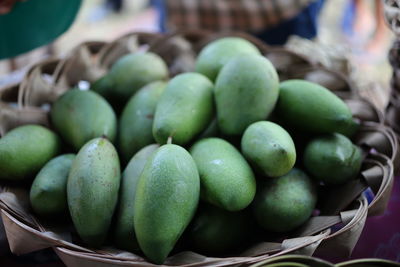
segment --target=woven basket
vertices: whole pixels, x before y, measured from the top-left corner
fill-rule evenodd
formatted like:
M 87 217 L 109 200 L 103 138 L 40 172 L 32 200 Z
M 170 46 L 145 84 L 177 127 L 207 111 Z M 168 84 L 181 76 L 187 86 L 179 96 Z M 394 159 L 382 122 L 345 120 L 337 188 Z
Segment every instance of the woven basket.
M 355 117 L 363 123 L 353 141 L 363 148 L 365 157 L 359 179 L 327 190 L 319 200 L 320 215 L 313 217 L 304 225 L 286 238 L 254 244 L 241 254 L 223 258 L 213 258 L 187 251 L 178 253 L 168 258 L 164 264 L 174 266 L 218 266 L 249 265 L 282 255 L 294 252 L 305 255 L 334 253 L 339 256 L 346 256 L 350 255 L 361 233 L 367 217 L 383 214 L 388 201 L 393 183 L 393 162 L 398 160 L 398 144 L 395 135 L 391 129 L 383 125 L 383 116 L 372 104 L 358 95 L 354 87 L 345 76 L 314 64 L 306 58 L 282 48 L 270 48 L 257 39 L 244 33 L 211 34 L 203 31 L 192 31 L 166 35 L 143 33 L 130 33 L 110 43 L 96 42 L 86 42 L 77 47 L 66 58 L 48 60 L 34 65 L 20 84 L 0 90 L 0 104 L 7 112 L 1 111 L 0 127 L 2 134 L 19 125 L 30 123 L 37 123 L 49 127 L 47 115 L 50 104 L 69 88 L 94 81 L 106 72 L 113 62 L 126 53 L 146 49 L 159 54 L 168 63 L 171 73 L 175 74 L 192 69 L 196 54 L 207 43 L 222 36 L 231 35 L 240 36 L 254 43 L 275 65 L 282 80 L 292 78 L 303 78 L 317 81 L 331 89 L 346 101 Z M 3 185 L 0 200 L 1 215 L 3 220 L 11 251 L 17 255 L 51 247 L 67 266 L 154 266 L 141 256 L 109 247 L 93 250 L 72 242 L 73 238 L 70 226 L 53 225 L 49 222 L 40 221 L 31 213 L 27 188 Z M 368 187 L 374 196 L 372 202 L 368 203 L 363 193 Z
M 388 25 L 394 33 L 396 35 L 396 39 L 393 44 L 389 52 L 389 61 L 393 69 L 393 73 L 391 81 L 391 91 L 388 105 L 386 108 L 386 120 L 387 124 L 391 126 L 397 133 L 400 133 L 400 38 L 400 0 L 385 0 L 384 3 L 385 18 Z
M 400 5 L 400 1 L 398 0 L 384 0 L 384 12 L 386 21 L 389 26 L 394 33 L 398 36 L 400 36 L 400 8 L 399 10 Z
M 390 85 L 391 85 L 391 90 L 390 94 L 389 103 L 386 109 L 386 120 L 389 125 L 398 133 L 400 133 L 400 40 L 396 40 L 391 48 L 389 52 L 389 61 L 393 69 L 393 73 Z

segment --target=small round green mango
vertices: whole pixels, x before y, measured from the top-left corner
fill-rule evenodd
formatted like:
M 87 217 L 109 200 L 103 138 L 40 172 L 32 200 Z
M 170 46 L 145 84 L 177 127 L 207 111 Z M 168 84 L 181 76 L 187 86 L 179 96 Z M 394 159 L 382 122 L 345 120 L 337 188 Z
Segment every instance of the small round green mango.
M 132 251 L 138 250 L 139 246 L 136 239 L 134 228 L 134 202 L 136 193 L 136 189 L 139 178 L 147 161 L 154 152 L 159 148 L 159 144 L 152 144 L 143 148 L 136 153 L 129 162 L 122 175 L 121 180 L 121 185 L 120 194 L 115 226 L 114 239 L 116 245 L 120 248 Z
M 169 81 L 163 93 L 160 98 L 156 108 L 152 130 L 155 140 L 160 144 L 165 144 L 171 136 L 173 144 L 184 145 L 189 143 L 207 127 L 213 118 L 214 107 L 213 90 L 213 85 L 208 78 L 201 74 L 192 72 L 188 73 L 179 74 Z
M 39 215 L 48 217 L 62 214 L 68 211 L 67 196 L 67 180 L 70 169 L 75 156 L 74 154 L 63 154 L 49 161 L 39 172 L 32 184 L 30 192 L 30 200 L 33 210 Z
M 114 63 L 109 72 L 106 79 L 102 78 L 99 82 L 96 81 L 92 87 L 92 90 L 96 91 L 113 102 L 117 101 L 125 103 L 135 92 L 147 84 L 154 81 L 160 80 L 164 80 L 168 78 L 168 68 L 162 58 L 156 54 L 149 52 L 136 52 L 123 56 Z
M 22 180 L 31 178 L 51 159 L 59 153 L 61 146 L 59 137 L 52 131 L 42 126 L 36 125 L 25 125 L 15 128 L 9 132 L 0 139 L 0 180 Z
M 248 215 L 245 211 L 231 212 L 221 209 L 211 205 L 205 205 L 200 207 L 187 231 L 190 242 L 193 247 L 194 251 L 207 254 L 218 254 L 228 252 L 236 248 L 241 247 L 241 244 L 248 238 L 249 228 Z
M 294 168 L 287 174 L 283 176 L 266 180 L 260 183 L 255 199 L 253 207 L 253 212 L 259 225 L 265 229 L 272 232 L 286 232 L 292 230 L 306 222 L 311 215 L 315 207 L 317 199 L 316 190 L 314 185 L 310 178 L 301 170 Z
M 281 176 L 289 172 L 295 164 L 296 158 L 296 151 L 294 143 L 291 137 L 287 131 L 276 123 L 265 121 L 260 121 L 250 125 L 246 130 L 242 138 L 241 145 L 242 152 L 246 158 L 258 169 L 261 170 L 264 175 L 271 177 L 276 177 Z
M 119 149 L 125 162 L 128 162 L 137 151 L 144 147 L 155 142 L 152 131 L 154 116 L 158 101 L 167 83 L 161 81 L 157 81 L 149 84 L 140 89 L 128 102 L 122 113 L 119 125 Z
M 242 38 L 236 37 L 225 37 L 214 41 L 206 45 L 200 52 L 197 58 L 195 67 L 195 71 L 200 73 L 208 77 L 211 81 L 215 81 L 216 78 L 221 68 L 232 58 L 238 55 L 244 54 L 259 55 L 261 54 L 257 47 L 250 42 Z
M 253 201 L 256 190 L 256 181 L 252 169 L 244 158 L 236 148 L 225 140 L 218 138 L 208 138 L 197 141 L 190 149 L 190 153 L 195 161 L 200 175 L 201 187 L 201 198 L 205 201 L 226 210 L 232 211 L 236 211 L 244 209 Z
M 109 88 L 111 88 L 113 87 L 113 83 L 112 78 L 111 76 L 106 74 L 107 75 L 105 75 L 94 82 L 91 85 L 90 89 L 94 91 L 99 94 L 105 98 L 109 101 L 112 100 L 111 97 L 111 92 Z
M 91 91 L 84 91 L 76 89 L 72 89 L 63 94 L 53 105 L 50 115 L 53 125 L 62 138 L 77 151 L 87 142 L 92 139 L 98 137 L 105 136 L 112 142 L 114 142 L 116 136 L 117 122 L 116 116 L 112 108 L 109 104 L 103 97 L 96 93 Z
M 342 184 L 352 179 L 356 178 L 360 171 L 362 160 L 362 156 L 361 149 L 352 143 L 346 136 L 337 133 L 319 137 L 313 140 L 306 146 L 304 154 L 304 164 L 307 170 L 316 180 L 321 181 L 328 185 Z

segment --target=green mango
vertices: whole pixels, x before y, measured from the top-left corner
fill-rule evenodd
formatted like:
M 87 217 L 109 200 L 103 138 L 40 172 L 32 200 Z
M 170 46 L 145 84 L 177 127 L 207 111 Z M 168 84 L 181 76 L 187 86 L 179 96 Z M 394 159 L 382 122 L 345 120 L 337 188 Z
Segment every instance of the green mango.
M 285 123 L 299 130 L 314 133 L 332 133 L 337 132 L 348 135 L 354 132 L 357 126 L 352 117 L 352 114 L 348 106 L 338 97 L 330 91 L 322 86 L 308 81 L 300 80 L 288 80 L 280 83 L 280 93 L 278 103 L 276 108 L 278 117 Z
M 120 185 L 120 167 L 117 153 L 113 145 L 105 138 L 95 138 L 86 143 L 79 151 L 72 164 L 67 183 L 67 200 L 70 213 L 73 223 L 78 234 L 85 244 L 94 247 L 100 247 L 104 242 L 107 236 L 108 231 L 118 199 L 118 193 Z
M 274 108 L 278 98 L 279 92 L 279 80 L 275 68 L 267 58 L 257 55 L 242 55 L 231 59 L 221 70 L 217 78 L 215 86 L 215 98 L 219 128 L 223 134 L 230 135 L 241 135 L 250 124 L 267 118 Z
M 111 91 L 112 90 L 108 89 L 113 87 L 113 81 L 111 76 L 109 75 L 105 75 L 101 77 L 91 84 L 90 89 L 94 91 L 99 94 L 105 98 L 110 102 L 111 98 L 112 98 Z
M 155 142 L 152 132 L 153 119 L 157 103 L 166 85 L 164 82 L 159 81 L 157 82 L 153 82 L 142 88 L 129 100 L 122 113 L 119 126 L 119 145 L 120 151 L 125 162 L 129 161 L 134 154 L 142 148 Z
M 315 186 L 311 180 L 304 172 L 299 169 L 294 168 L 287 174 L 278 178 L 268 179 L 260 182 L 255 199 L 253 207 L 253 212 L 258 224 L 267 230 L 273 232 L 285 232 L 293 230 L 307 221 L 311 215 L 315 207 L 317 199 L 317 195 Z
M 276 177 L 281 176 L 289 172 L 296 162 L 296 152 L 295 145 L 291 137 L 287 131 L 276 123 L 265 121 L 260 121 L 250 125 L 244 132 L 241 142 L 241 149 L 243 154 L 250 163 L 252 164 L 266 176 L 271 177 Z
M 185 73 L 176 76 L 170 81 L 160 99 L 156 109 L 153 126 L 153 134 L 156 141 L 161 144 L 165 144 L 169 138 L 172 138 L 172 142 L 179 145 L 184 145 L 190 142 L 196 136 L 202 132 L 209 124 L 213 117 L 213 92 L 212 94 L 213 84 L 204 76 L 197 73 Z
M 187 231 L 188 239 L 195 252 L 205 253 L 207 255 L 213 254 L 212 255 L 224 253 L 231 251 L 236 248 L 237 248 L 248 239 L 249 229 L 248 215 L 245 211 L 234 212 L 230 212 L 211 205 L 205 205 L 200 207 Z
M 342 184 L 352 179 L 356 178 L 360 171 L 362 163 L 362 153 L 360 148 L 352 143 L 346 136 L 336 133 L 326 135 L 316 138 L 309 142 L 305 149 L 304 156 L 304 165 L 306 169 L 316 180 L 321 181 L 328 185 Z
M 141 88 L 152 81 L 165 80 L 168 78 L 168 68 L 162 58 L 156 54 L 149 52 L 135 52 L 123 56 L 115 62 L 106 76 L 107 78 L 102 77 L 91 86 L 91 90 L 95 91 L 102 95 L 113 103 L 115 102 L 120 103 L 124 103 Z
M 74 154 L 64 154 L 50 160 L 40 171 L 34 180 L 31 187 L 30 194 L 30 202 L 33 209 L 36 213 L 42 216 L 49 217 L 62 214 L 68 212 L 67 195 L 67 180 L 70 169 L 75 156 Z
M 304 264 L 302 263 L 290 262 L 284 261 L 286 262 L 272 263 L 264 266 L 273 267 L 310 267 L 310 265 Z
M 200 181 L 198 172 L 194 161 L 188 152 L 183 148 L 179 146 L 171 144 L 167 144 L 160 147 L 148 160 L 138 181 L 134 205 L 134 226 L 137 239 L 141 249 L 149 260 L 158 264 L 162 264 L 191 220 L 196 210 L 198 204 L 200 191 Z
M 136 193 L 137 183 L 147 161 L 154 152 L 159 148 L 159 144 L 153 144 L 145 147 L 138 151 L 129 162 L 122 175 L 121 184 L 120 195 L 114 233 L 114 241 L 119 248 L 134 251 L 139 249 L 134 230 L 134 202 Z
M 112 143 L 115 140 L 117 124 L 116 116 L 113 110 L 103 97 L 91 91 L 84 91 L 76 89 L 68 91 L 64 94 L 53 104 L 50 115 L 53 125 L 62 138 L 77 151 L 87 142 L 92 139 L 97 137 L 106 136 Z
M 59 153 L 61 145 L 60 140 L 55 133 L 48 129 L 38 125 L 24 125 L 16 128 L 7 133 L 4 137 L 0 139 L 0 180 L 22 180 L 32 178 L 48 161 Z
M 196 138 L 200 140 L 201 139 L 211 137 L 215 137 L 219 135 L 219 132 L 217 120 L 215 117 L 209 124 L 207 127 L 207 128 Z
M 251 168 L 244 158 L 237 149 L 225 140 L 218 138 L 206 138 L 195 143 L 190 149 L 190 153 L 195 161 L 200 175 L 201 187 L 201 198 L 205 201 L 226 210 L 232 211 L 236 211 L 244 209 L 252 202 L 256 192 L 256 184 L 255 177 Z
M 238 37 L 224 37 L 211 42 L 204 47 L 200 52 L 197 58 L 195 66 L 195 71 L 200 73 L 208 77 L 211 81 L 215 81 L 216 78 L 220 70 L 229 60 L 238 55 L 260 55 L 260 52 L 257 47 L 250 42 L 242 38 Z

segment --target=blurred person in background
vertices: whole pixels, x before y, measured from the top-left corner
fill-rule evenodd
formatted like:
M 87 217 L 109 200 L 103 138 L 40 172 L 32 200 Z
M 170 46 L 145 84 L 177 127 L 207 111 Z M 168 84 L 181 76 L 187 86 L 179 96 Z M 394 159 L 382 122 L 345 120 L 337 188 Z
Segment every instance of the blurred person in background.
M 379 0 L 370 1 L 358 0 L 350 0 L 352 1 L 347 1 L 342 21 L 342 30 L 351 45 L 356 49 L 367 52 L 371 58 L 376 57 L 382 57 L 382 52 L 388 45 L 390 38 L 388 38 L 389 30 L 384 20 L 383 1 Z
M 284 44 L 290 35 L 297 35 L 309 39 L 314 38 L 317 34 L 318 25 L 317 24 L 318 16 L 323 6 L 324 0 L 214 0 L 153 0 L 152 3 L 157 9 L 159 13 L 159 24 L 162 32 L 186 29 L 202 29 L 214 31 L 224 31 L 228 30 L 245 31 L 258 37 L 271 45 Z

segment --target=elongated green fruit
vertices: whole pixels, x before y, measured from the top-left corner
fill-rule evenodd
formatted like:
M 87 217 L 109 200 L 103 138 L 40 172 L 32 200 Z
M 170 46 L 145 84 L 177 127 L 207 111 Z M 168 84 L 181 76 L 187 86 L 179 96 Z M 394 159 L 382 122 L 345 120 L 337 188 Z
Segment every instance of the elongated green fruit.
M 54 103 L 50 114 L 52 122 L 57 131 L 65 141 L 77 151 L 87 142 L 92 139 L 98 137 L 105 136 L 114 143 L 114 141 L 116 134 L 117 123 L 115 114 L 113 110 L 103 97 L 91 91 L 84 91 L 76 89 L 68 91 L 63 95 Z
M 145 147 L 135 154 L 128 164 L 122 175 L 118 212 L 116 217 L 115 232 L 114 240 L 118 247 L 132 251 L 139 249 L 134 229 L 134 206 L 137 184 L 140 176 L 147 161 L 150 157 L 159 147 L 156 143 Z
M 38 125 L 24 125 L 16 128 L 7 133 L 4 137 L 0 139 L 0 180 L 22 180 L 32 178 L 48 161 L 59 153 L 60 149 L 60 140 L 55 133 L 48 129 Z
M 244 158 L 237 149 L 225 140 L 218 138 L 206 138 L 197 142 L 191 147 L 190 152 L 197 165 L 199 171 L 201 184 L 201 195 L 202 199 L 225 210 L 236 211 L 246 208 L 252 201 L 255 195 L 256 189 L 256 181 L 252 170 Z
M 122 154 L 124 161 L 128 162 L 135 153 L 145 146 L 156 142 L 155 141 L 152 132 L 152 128 L 155 110 L 159 99 L 167 83 L 158 81 L 159 82 L 154 82 L 142 88 L 129 100 L 122 113 L 119 126 L 119 148 Z
M 279 92 L 279 81 L 278 76 L 274 67 L 268 59 L 259 55 L 242 55 L 233 58 L 223 67 L 218 75 L 215 85 L 215 99 L 217 111 L 218 125 L 221 132 L 227 135 L 241 135 L 249 125 L 257 121 L 264 120 L 268 117 L 274 108 L 278 98 Z
M 72 163 L 75 157 L 75 154 L 63 154 L 49 161 L 41 170 L 36 177 L 32 184 L 30 192 L 30 200 L 33 210 L 38 214 L 44 216 L 52 216 L 62 214 L 68 211 L 67 198 L 67 180 Z
M 272 122 L 265 121 L 261 121 L 251 124 L 246 130 L 242 138 L 241 145 L 242 151 L 245 157 L 258 169 L 266 176 L 271 177 L 276 177 L 281 176 L 289 172 L 295 164 L 296 158 L 296 151 L 294 143 L 291 137 L 287 131 L 279 125 Z
M 165 144 L 170 136 L 173 143 L 180 145 L 188 144 L 195 136 L 199 134 L 208 126 L 212 119 L 213 113 L 213 91 L 212 93 L 213 84 L 203 75 L 196 73 L 185 73 L 176 76 L 168 84 L 158 103 L 156 110 L 153 127 L 153 134 L 157 142 L 161 144 Z
M 106 138 L 96 138 L 85 144 L 80 150 L 72 164 L 67 183 L 67 197 L 69 209 L 74 225 L 81 239 L 89 246 L 98 247 L 102 245 L 105 241 L 118 198 L 118 192 L 120 185 L 120 167 L 117 153 L 113 145 Z
M 199 175 L 194 161 L 188 152 L 184 148 L 170 143 L 159 148 L 151 157 L 147 162 L 139 179 L 137 187 L 134 205 L 134 225 L 137 238 L 140 247 L 148 259 L 157 264 L 162 264 L 191 220 L 196 210 L 199 201 L 200 185 Z
M 280 83 L 280 92 L 279 99 L 276 110 L 278 116 L 284 123 L 304 132 L 321 133 L 331 133 L 338 132 L 346 135 L 353 133 L 356 126 L 353 120 L 351 112 L 348 106 L 338 97 L 330 91 L 322 86 L 308 81 L 300 80 L 288 80 Z

